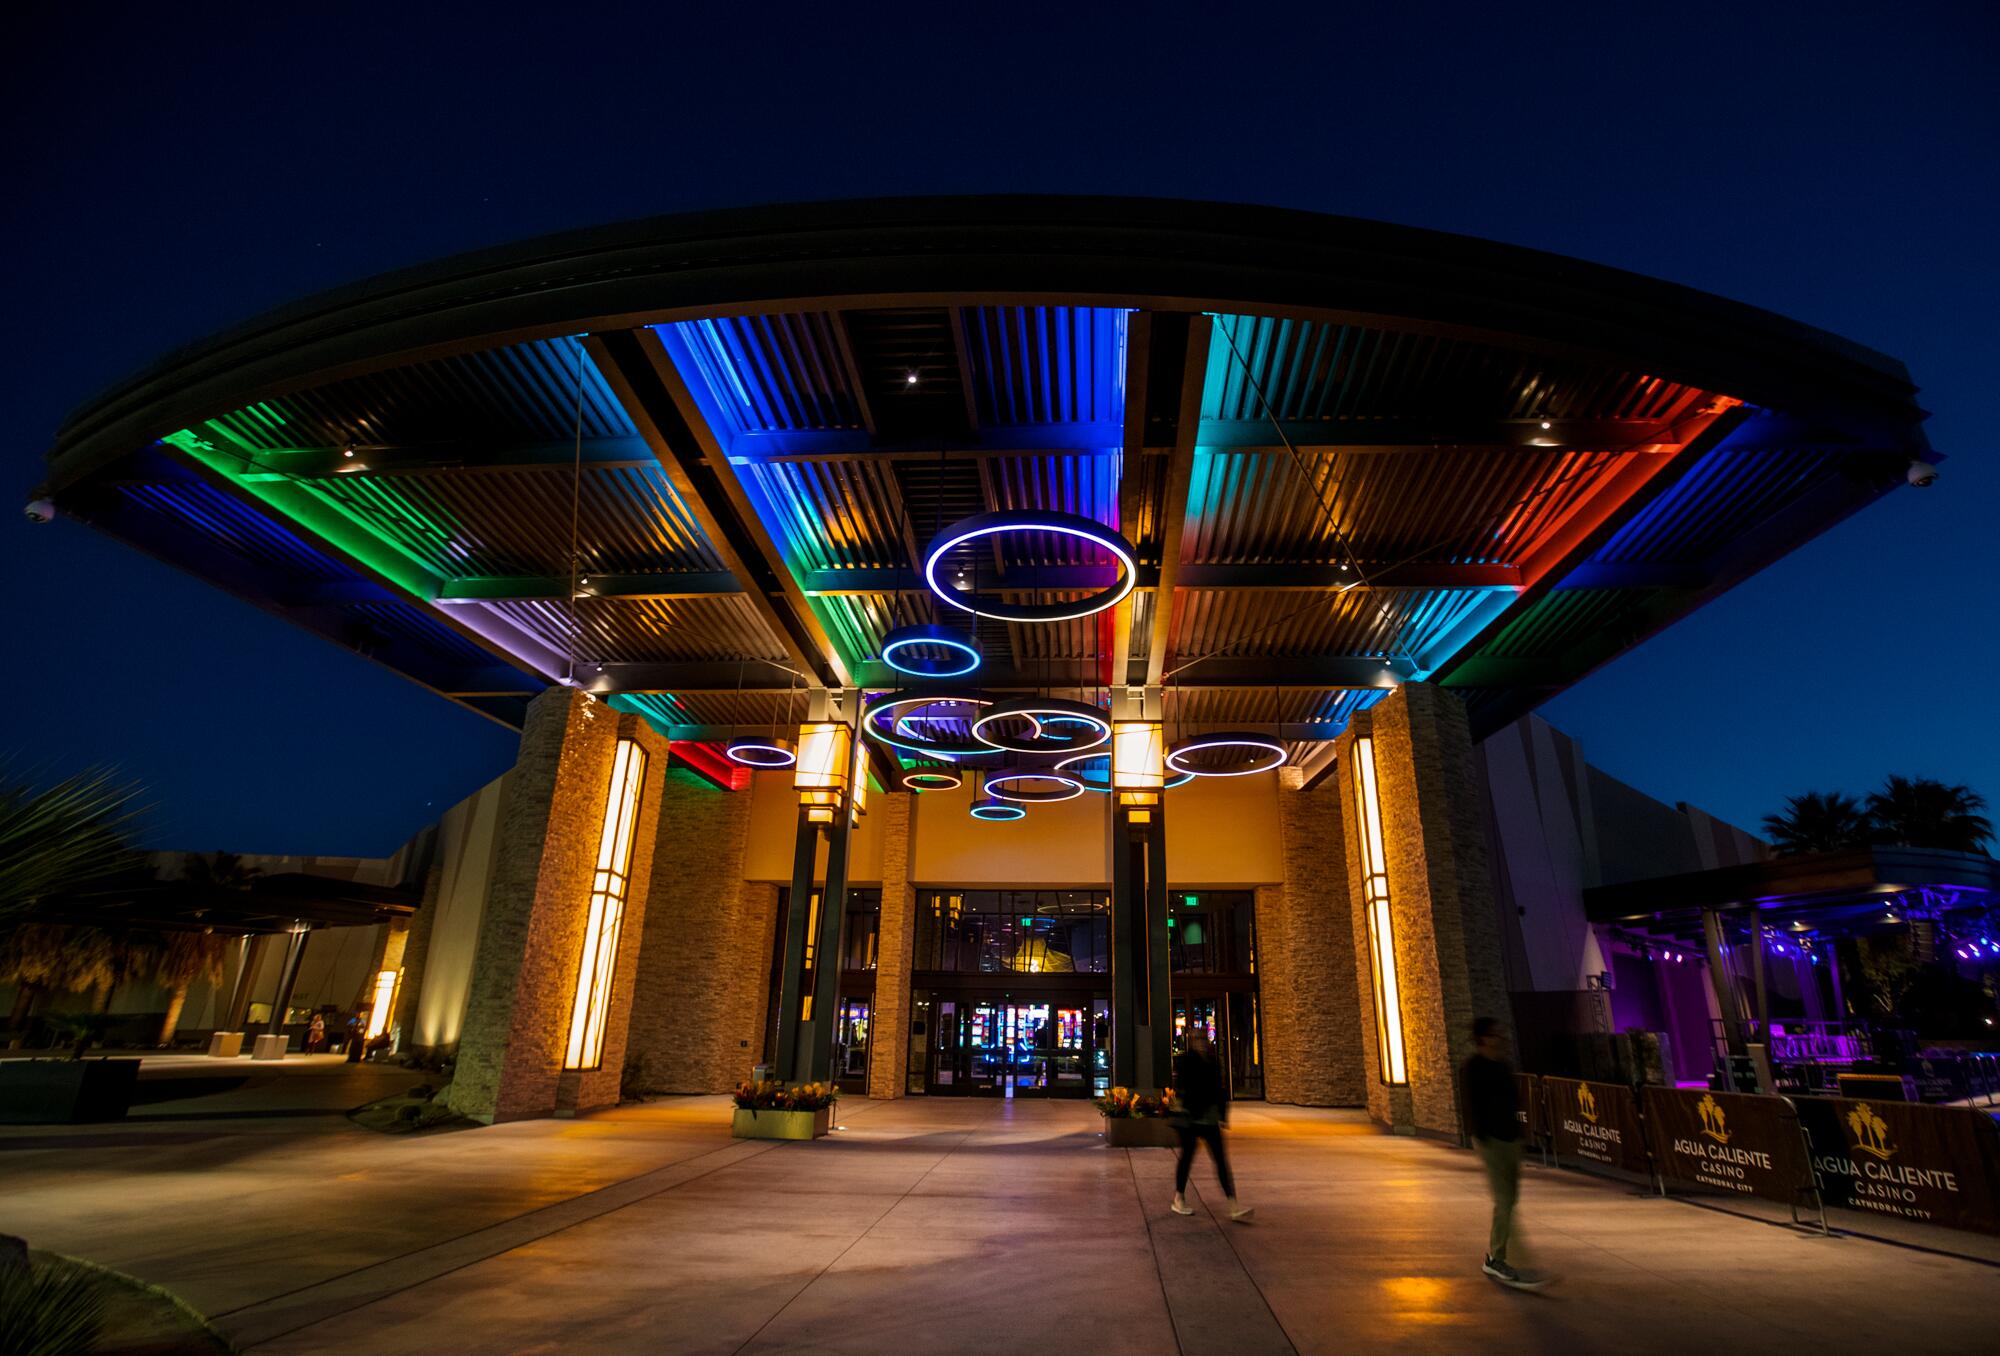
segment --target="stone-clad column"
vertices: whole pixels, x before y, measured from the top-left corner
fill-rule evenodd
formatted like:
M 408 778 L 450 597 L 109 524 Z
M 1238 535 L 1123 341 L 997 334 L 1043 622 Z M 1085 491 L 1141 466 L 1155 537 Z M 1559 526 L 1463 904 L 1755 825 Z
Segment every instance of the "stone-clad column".
M 882 880 L 876 975 L 870 1033 L 868 1095 L 876 1100 L 903 1097 L 910 1035 L 911 981 L 916 901 L 910 878 L 913 842 L 914 793 L 896 792 L 880 798 L 882 842 Z
M 1257 955 L 1266 1097 L 1270 1101 L 1306 1105 L 1358 1106 L 1365 1101 L 1365 1053 L 1357 1024 L 1355 958 L 1351 940 L 1351 912 L 1338 788 L 1324 783 L 1311 791 L 1281 785 L 1278 796 L 1284 879 L 1281 885 L 1259 889 L 1256 897 Z
M 647 925 L 639 956 L 629 1049 L 641 1065 L 640 1085 L 653 1092 L 702 1093 L 726 1091 L 748 1076 L 762 1055 L 776 914 L 775 886 L 744 881 L 753 787 L 728 793 L 684 770 L 675 769 L 667 776 L 653 851 Z
M 1382 821 L 1409 1082 L 1406 1089 L 1385 1088 L 1379 1078 L 1364 909 L 1355 909 L 1354 940 L 1371 1114 L 1391 1125 L 1448 1137 L 1460 1132 L 1455 1069 L 1471 1052 L 1470 1024 L 1477 1015 L 1507 1016 L 1508 1004 L 1476 772 L 1463 704 L 1451 694 L 1430 684 L 1406 684 L 1357 720 L 1337 744 L 1338 765 L 1331 779 L 1339 783 L 1344 825 L 1358 824 L 1353 777 L 1353 744 L 1358 735 L 1372 735 Z M 1350 846 L 1348 875 L 1354 899 L 1362 899 L 1359 849 Z
M 652 839 L 667 756 L 666 743 L 643 722 L 569 689 L 553 688 L 531 702 L 515 769 L 506 782 L 497 850 L 481 924 L 450 1104 L 459 1113 L 488 1122 L 554 1114 L 561 1103 L 582 1109 L 615 1101 L 622 1069 L 635 949 L 644 924 L 647 881 L 642 845 Z M 601 1068 L 563 1081 L 564 1044 L 580 965 L 595 863 L 619 738 L 636 738 L 648 757 Z

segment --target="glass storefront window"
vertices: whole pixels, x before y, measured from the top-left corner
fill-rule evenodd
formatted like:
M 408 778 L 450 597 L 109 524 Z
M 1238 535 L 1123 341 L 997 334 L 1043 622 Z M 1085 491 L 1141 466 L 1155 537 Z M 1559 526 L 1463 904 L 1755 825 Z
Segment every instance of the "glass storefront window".
M 1109 973 L 1109 895 L 1098 891 L 1007 891 L 929 891 L 919 903 L 913 969 L 952 973 L 1040 974 Z
M 1254 972 L 1254 893 L 1249 891 L 1173 892 L 1169 898 L 1170 938 L 1170 971 L 1180 974 L 1249 974 Z

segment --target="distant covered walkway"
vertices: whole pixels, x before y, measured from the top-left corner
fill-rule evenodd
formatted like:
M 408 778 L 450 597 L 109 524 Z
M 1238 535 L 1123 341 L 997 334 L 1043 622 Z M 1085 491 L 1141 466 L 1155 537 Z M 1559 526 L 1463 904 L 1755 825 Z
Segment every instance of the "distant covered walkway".
M 1167 1213 L 1172 1160 L 1164 1150 L 1107 1151 L 1087 1104 L 932 1100 L 845 1104 L 842 1133 L 811 1145 L 731 1141 L 724 1098 L 683 1098 L 586 1117 L 399 1139 L 352 1130 L 288 1136 L 216 1122 L 98 1130 L 60 1146 L 48 1134 L 0 1136 L 0 1228 L 177 1289 L 253 1353 L 780 1352 L 1343 1352 L 1383 1350 L 1762 1352 L 1805 1344 L 1874 1351 L 1963 1351 L 1991 1346 L 1994 1267 L 1851 1238 L 1821 1239 L 1565 1172 L 1531 1171 L 1523 1195 L 1530 1244 L 1564 1283 L 1540 1296 L 1502 1291 L 1477 1272 L 1487 1205 L 1474 1158 L 1433 1143 L 1383 1135 L 1350 1113 L 1244 1105 L 1231 1141 L 1254 1225 L 1219 1223 L 1211 1170 L 1196 1168 L 1203 1210 L 1191 1219 Z

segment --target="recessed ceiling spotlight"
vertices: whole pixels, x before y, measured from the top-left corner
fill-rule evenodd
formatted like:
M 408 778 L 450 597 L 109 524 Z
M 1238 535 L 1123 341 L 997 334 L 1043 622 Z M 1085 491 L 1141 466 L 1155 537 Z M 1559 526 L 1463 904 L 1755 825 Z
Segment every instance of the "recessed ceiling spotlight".
M 1553 427 L 1551 421 L 1545 419 L 1540 422 L 1539 426 L 1543 430 L 1549 430 Z
M 355 455 L 355 450 L 351 447 L 343 449 L 344 458 L 352 459 Z
M 906 386 L 915 386 L 919 381 L 918 374 L 913 368 L 906 373 L 905 382 Z

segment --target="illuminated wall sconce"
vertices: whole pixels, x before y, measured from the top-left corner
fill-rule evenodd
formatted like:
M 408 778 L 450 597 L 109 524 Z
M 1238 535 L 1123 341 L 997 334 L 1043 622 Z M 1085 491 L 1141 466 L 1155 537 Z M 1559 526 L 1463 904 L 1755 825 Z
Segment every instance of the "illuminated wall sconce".
M 841 722 L 816 722 L 800 726 L 793 785 L 810 823 L 832 825 L 842 803 L 855 767 L 855 752 L 850 728 Z
M 1392 925 L 1388 876 L 1372 738 L 1359 736 L 1354 743 L 1353 761 L 1363 883 L 1363 899 L 1376 1013 L 1376 1022 L 1382 1081 L 1390 1085 L 1406 1085 L 1408 1077 Z
M 1122 808 L 1144 811 L 1158 804 L 1166 782 L 1164 726 L 1154 721 L 1119 721 L 1113 725 L 1112 784 Z M 1133 814 L 1134 822 L 1147 822 L 1150 814 Z
M 857 739 L 853 741 L 853 764 L 851 772 L 852 798 L 850 823 L 858 824 L 859 820 L 866 812 L 866 803 L 868 788 L 867 761 L 867 751 L 865 743 Z
M 374 985 L 369 1018 L 364 1032 L 365 1038 L 371 1041 L 387 1031 L 393 1009 L 393 1003 L 400 975 L 398 970 L 384 970 L 379 972 Z
M 564 1067 L 576 1071 L 601 1067 L 604 1035 L 629 879 L 629 869 L 647 757 L 635 740 L 621 739 L 617 743 L 594 870 L 582 953 L 569 1026 Z

